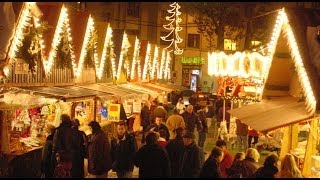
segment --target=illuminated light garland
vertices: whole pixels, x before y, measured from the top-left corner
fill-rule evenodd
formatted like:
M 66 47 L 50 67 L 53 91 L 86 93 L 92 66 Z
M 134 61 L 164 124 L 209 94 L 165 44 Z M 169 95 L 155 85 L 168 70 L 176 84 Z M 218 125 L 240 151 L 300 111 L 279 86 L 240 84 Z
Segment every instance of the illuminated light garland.
M 151 75 L 150 76 L 151 80 L 154 80 L 155 78 L 156 67 L 158 63 L 158 59 L 159 51 L 157 46 L 155 46 L 154 54 L 153 58 L 153 62 L 151 71 Z
M 138 67 L 138 78 L 140 81 L 142 76 L 141 71 L 141 59 L 139 55 L 137 62 L 138 66 L 137 69 Z
M 9 77 L 11 68 L 12 68 L 12 64 L 15 62 L 16 54 L 17 53 L 19 48 L 23 45 L 22 42 L 24 39 L 24 33 L 23 33 L 27 26 L 29 26 L 29 23 L 32 17 L 31 10 L 30 8 L 36 3 L 34 2 L 25 2 L 23 6 L 23 7 L 20 18 L 16 27 L 14 35 L 12 41 L 11 46 L 8 53 L 9 60 L 9 64 L 4 67 L 3 70 L 6 77 Z
M 169 66 L 171 61 L 171 56 L 169 51 L 167 51 L 166 58 L 165 68 L 164 73 L 164 79 L 171 79 L 169 78 L 170 76 L 170 70 Z
M 116 69 L 115 66 L 113 50 L 112 33 L 112 27 L 111 29 L 110 24 L 108 24 L 108 27 L 106 31 L 106 35 L 105 39 L 104 46 L 102 54 L 100 61 L 100 64 L 97 69 L 97 75 L 98 79 L 101 79 L 102 77 L 105 64 L 107 57 L 107 56 L 111 56 L 112 66 L 113 75 L 117 74 L 116 73 Z M 108 55 L 106 54 L 109 47 L 110 47 L 110 51 Z
M 162 53 L 161 58 L 160 67 L 158 73 L 158 79 L 163 79 L 163 77 L 164 71 L 163 73 L 166 57 L 166 50 L 164 49 L 162 49 Z
M 143 71 L 142 80 L 146 80 L 147 78 L 147 74 L 149 67 L 149 63 L 151 56 L 151 46 L 148 42 L 147 47 L 146 54 L 144 63 L 144 67 Z
M 84 39 L 82 46 L 82 48 L 80 54 L 79 61 L 78 65 L 76 69 L 74 69 L 74 72 L 77 78 L 81 76 L 80 75 L 82 71 L 83 67 L 83 63 L 86 55 L 87 54 L 87 50 L 89 42 L 91 37 L 91 33 L 94 29 L 94 22 L 91 16 L 92 15 L 90 15 L 88 20 L 86 29 Z M 95 55 L 96 57 L 98 56 L 96 55 Z
M 130 46 L 130 44 L 126 33 L 124 31 L 122 42 L 121 51 L 118 65 L 117 78 L 119 80 L 121 74 L 122 66 L 124 60 L 124 56 L 127 56 L 128 50 L 128 49 Z
M 260 79 L 264 79 L 264 70 L 265 64 L 267 64 L 269 60 L 269 57 L 262 56 L 262 55 L 256 52 L 248 53 L 250 52 L 237 52 L 233 54 L 226 54 L 221 51 L 219 52 L 214 52 L 208 55 L 208 74 L 211 75 L 226 77 L 232 77 L 249 78 L 251 77 Z
M 135 73 L 136 75 L 135 70 L 136 64 L 139 63 L 138 65 L 138 70 L 139 68 L 139 64 L 140 64 L 139 59 L 140 46 L 140 42 L 138 38 L 136 37 L 134 49 L 134 51 L 132 63 L 131 74 L 130 78 L 132 81 L 135 77 Z
M 60 42 L 62 37 L 61 34 L 63 32 L 63 28 L 66 28 L 68 36 L 68 39 L 71 43 L 72 39 L 69 24 L 69 20 L 67 10 L 67 8 L 63 5 L 61 9 L 61 10 L 58 21 L 55 31 L 51 46 L 48 59 L 43 62 L 46 75 L 50 75 L 53 64 L 54 66 L 54 61 L 57 55 L 57 48 Z M 74 51 L 70 42 L 69 45 L 71 56 L 73 68 L 73 72 L 75 73 L 76 72 L 76 68 Z
M 168 49 L 174 44 L 174 54 L 178 55 L 183 53 L 183 49 L 179 49 L 178 45 L 176 45 L 180 43 L 184 40 L 179 36 L 178 31 L 179 33 L 182 29 L 183 28 L 179 26 L 179 23 L 183 20 L 178 16 L 182 14 L 181 13 L 179 10 L 181 8 L 179 4 L 176 2 L 175 2 L 169 6 L 173 8 L 171 10 L 167 10 L 168 12 L 168 13 L 172 14 L 171 16 L 167 16 L 166 19 L 166 20 L 170 21 L 170 23 L 166 25 L 163 25 L 163 26 L 166 30 L 170 30 L 170 31 L 167 36 L 160 37 L 163 41 L 172 42 L 165 48 Z M 168 39 L 169 37 L 174 32 L 173 39 Z M 175 23 L 175 26 L 172 24 Z M 172 51 L 171 49 L 170 51 Z
M 291 52 L 291 56 L 294 62 L 295 66 L 304 94 L 306 98 L 306 102 L 308 112 L 313 113 L 316 111 L 316 99 L 312 90 L 308 75 L 307 74 L 300 53 L 294 34 L 288 20 L 288 18 L 283 8 L 279 13 L 274 27 L 272 37 L 270 42 L 268 45 L 268 51 L 270 60 L 266 68 L 269 71 L 265 71 L 265 78 L 267 78 L 271 67 L 273 57 L 275 52 L 276 46 L 280 36 L 282 29 L 285 33 L 285 35 L 288 41 L 288 45 Z M 265 84 L 264 82 L 263 91 L 264 89 Z

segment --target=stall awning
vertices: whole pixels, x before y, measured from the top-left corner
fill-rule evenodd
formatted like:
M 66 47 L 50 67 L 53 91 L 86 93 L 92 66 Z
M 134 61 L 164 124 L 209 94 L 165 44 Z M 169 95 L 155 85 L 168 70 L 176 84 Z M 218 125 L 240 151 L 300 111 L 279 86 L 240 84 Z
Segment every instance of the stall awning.
M 228 112 L 252 128 L 260 132 L 265 132 L 279 128 L 297 123 L 312 117 L 313 115 L 307 111 L 306 107 L 305 102 L 301 101 L 301 103 L 298 98 L 290 97 L 279 97 L 268 100 L 261 100 L 263 101 L 255 104 L 248 105 L 238 108 L 230 110 Z

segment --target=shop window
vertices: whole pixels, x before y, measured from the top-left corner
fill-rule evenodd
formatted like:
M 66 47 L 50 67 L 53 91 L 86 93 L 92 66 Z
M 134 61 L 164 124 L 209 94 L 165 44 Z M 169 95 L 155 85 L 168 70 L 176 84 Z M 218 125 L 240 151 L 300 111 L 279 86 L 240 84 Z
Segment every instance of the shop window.
M 224 39 L 224 50 L 235 51 L 236 51 L 236 41 L 234 40 L 228 39 Z
M 251 41 L 251 46 L 253 47 L 258 46 L 262 44 L 261 41 Z
M 165 41 L 161 39 L 160 41 L 160 45 L 170 45 L 171 41 Z M 160 37 L 164 37 L 168 35 L 169 32 L 160 32 Z M 168 40 L 173 39 L 173 34 L 172 32 L 168 38 L 165 38 Z
M 188 47 L 196 48 L 200 48 L 200 34 L 188 34 Z
M 127 15 L 133 17 L 139 18 L 140 12 L 140 2 L 128 2 Z

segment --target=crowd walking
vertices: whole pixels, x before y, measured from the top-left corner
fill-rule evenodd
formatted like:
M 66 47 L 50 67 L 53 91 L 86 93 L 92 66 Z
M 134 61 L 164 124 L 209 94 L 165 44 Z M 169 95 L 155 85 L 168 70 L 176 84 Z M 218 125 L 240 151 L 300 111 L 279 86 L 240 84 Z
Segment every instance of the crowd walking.
M 47 126 L 48 136 L 43 150 L 42 163 L 42 177 L 48 178 L 52 177 L 93 178 L 107 178 L 109 170 L 115 172 L 118 178 L 132 178 L 135 166 L 139 169 L 138 178 L 249 178 L 302 177 L 301 173 L 297 166 L 293 156 L 289 154 L 282 159 L 276 154 L 269 154 L 261 167 L 259 161 L 261 156 L 255 147 L 258 141 L 259 132 L 242 123 L 241 120 L 236 120 L 237 127 L 236 132 L 238 144 L 238 152 L 233 156 L 228 149 L 228 141 L 219 137 L 214 143 L 210 153 L 206 156 L 205 149 L 208 131 L 208 117 L 208 106 L 202 105 L 196 113 L 191 104 L 184 108 L 179 105 L 173 110 L 173 114 L 168 116 L 167 111 L 155 101 L 145 103 L 141 111 L 141 135 L 129 131 L 127 122 L 123 121 L 117 124 L 115 134 L 110 137 L 107 133 L 103 131 L 99 123 L 93 120 L 89 123 L 92 133 L 87 136 L 84 132 L 79 130 L 79 123 L 77 119 L 72 120 L 67 114 L 61 115 L 61 123 L 59 127 Z M 86 158 L 88 162 L 87 175 L 84 163 Z M 137 142 L 137 136 L 141 136 L 141 141 Z

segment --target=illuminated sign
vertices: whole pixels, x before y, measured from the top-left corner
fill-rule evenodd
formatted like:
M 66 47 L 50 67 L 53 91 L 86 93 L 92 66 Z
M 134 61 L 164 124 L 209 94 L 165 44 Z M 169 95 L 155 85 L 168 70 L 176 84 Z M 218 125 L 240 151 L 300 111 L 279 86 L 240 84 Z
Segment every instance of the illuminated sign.
M 205 64 L 205 60 L 204 57 L 181 57 L 181 63 L 187 65 L 201 65 Z

